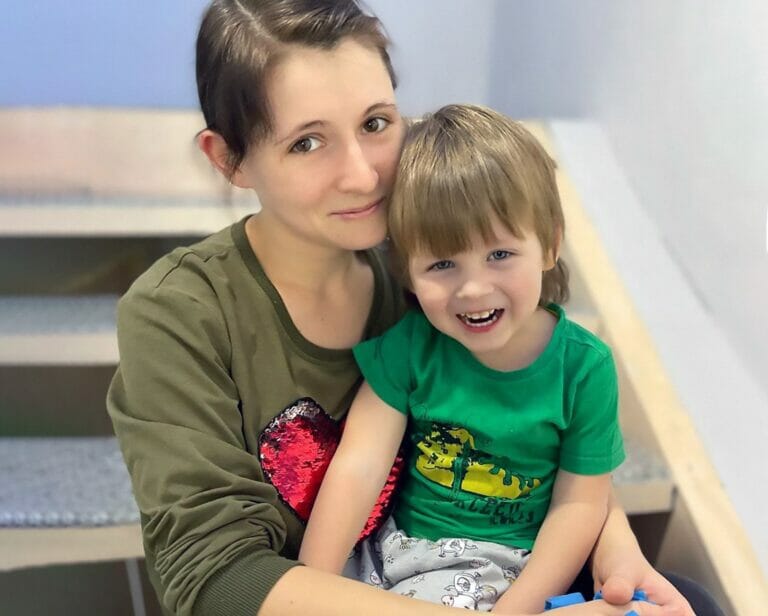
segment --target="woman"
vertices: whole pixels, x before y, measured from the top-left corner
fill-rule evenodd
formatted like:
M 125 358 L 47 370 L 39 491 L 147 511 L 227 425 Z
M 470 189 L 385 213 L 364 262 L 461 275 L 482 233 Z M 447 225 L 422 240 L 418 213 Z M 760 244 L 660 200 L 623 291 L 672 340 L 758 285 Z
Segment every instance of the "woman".
M 360 379 L 349 347 L 384 331 L 402 313 L 401 299 L 374 247 L 385 239 L 385 208 L 405 127 L 394 98 L 395 80 L 379 21 L 362 13 L 355 0 L 215 0 L 204 16 L 197 43 L 197 85 L 207 127 L 199 136 L 199 146 L 215 167 L 235 185 L 256 191 L 262 206 L 260 212 L 191 247 L 174 250 L 140 277 L 119 304 L 118 327 L 121 362 L 108 395 L 108 407 L 130 472 L 141 513 L 146 559 L 152 582 L 167 613 L 285 616 L 296 614 L 446 614 L 445 608 L 382 592 L 366 585 L 296 565 L 303 521 L 318 479 L 314 470 L 339 436 L 336 421 L 344 416 Z M 592 561 L 595 579 L 614 606 L 603 601 L 567 609 L 566 614 L 625 614 L 633 588 L 642 587 L 663 606 L 638 605 L 640 614 L 692 614 L 681 594 L 647 564 L 615 500 Z

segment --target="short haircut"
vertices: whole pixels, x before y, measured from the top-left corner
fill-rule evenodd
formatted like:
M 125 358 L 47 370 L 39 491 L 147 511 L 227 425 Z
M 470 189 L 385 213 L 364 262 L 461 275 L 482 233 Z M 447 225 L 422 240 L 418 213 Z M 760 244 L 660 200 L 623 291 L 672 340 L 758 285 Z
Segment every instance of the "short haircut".
M 488 108 L 472 105 L 448 105 L 409 126 L 389 206 L 389 228 L 395 273 L 409 287 L 408 264 L 410 256 L 424 251 L 443 258 L 467 250 L 476 237 L 493 240 L 492 225 L 495 218 L 517 237 L 530 228 L 537 235 L 545 255 L 556 256 L 565 226 L 555 175 L 555 163 L 540 144 L 522 124 Z M 567 267 L 558 258 L 555 267 L 544 273 L 540 304 L 566 302 L 569 294 Z

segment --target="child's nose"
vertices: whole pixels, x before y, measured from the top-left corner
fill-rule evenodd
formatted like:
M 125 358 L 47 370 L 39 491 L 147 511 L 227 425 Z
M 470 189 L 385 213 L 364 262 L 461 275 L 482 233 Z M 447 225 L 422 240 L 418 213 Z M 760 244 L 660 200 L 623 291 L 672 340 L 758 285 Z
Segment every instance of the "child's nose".
M 465 279 L 460 286 L 457 293 L 457 297 L 461 299 L 468 298 L 482 297 L 492 292 L 493 286 L 488 279 L 481 276 L 473 276 Z

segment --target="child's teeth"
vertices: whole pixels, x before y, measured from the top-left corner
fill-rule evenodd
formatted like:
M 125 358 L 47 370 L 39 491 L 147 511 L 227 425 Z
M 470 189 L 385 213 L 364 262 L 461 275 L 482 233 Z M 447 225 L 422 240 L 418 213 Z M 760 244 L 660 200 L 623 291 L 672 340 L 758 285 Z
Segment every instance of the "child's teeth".
M 488 318 L 491 314 L 492 311 L 482 311 L 484 312 L 470 313 L 465 313 L 465 316 L 469 318 L 477 319 L 481 319 Z

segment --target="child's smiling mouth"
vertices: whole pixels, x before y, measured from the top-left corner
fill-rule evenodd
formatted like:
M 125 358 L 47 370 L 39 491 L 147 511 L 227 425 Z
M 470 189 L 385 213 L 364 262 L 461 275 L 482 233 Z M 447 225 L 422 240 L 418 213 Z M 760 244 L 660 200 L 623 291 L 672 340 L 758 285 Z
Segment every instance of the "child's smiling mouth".
M 460 313 L 455 316 L 465 325 L 471 328 L 476 328 L 478 329 L 487 327 L 497 322 L 504 312 L 504 309 L 498 308 L 476 312 L 472 312 Z

